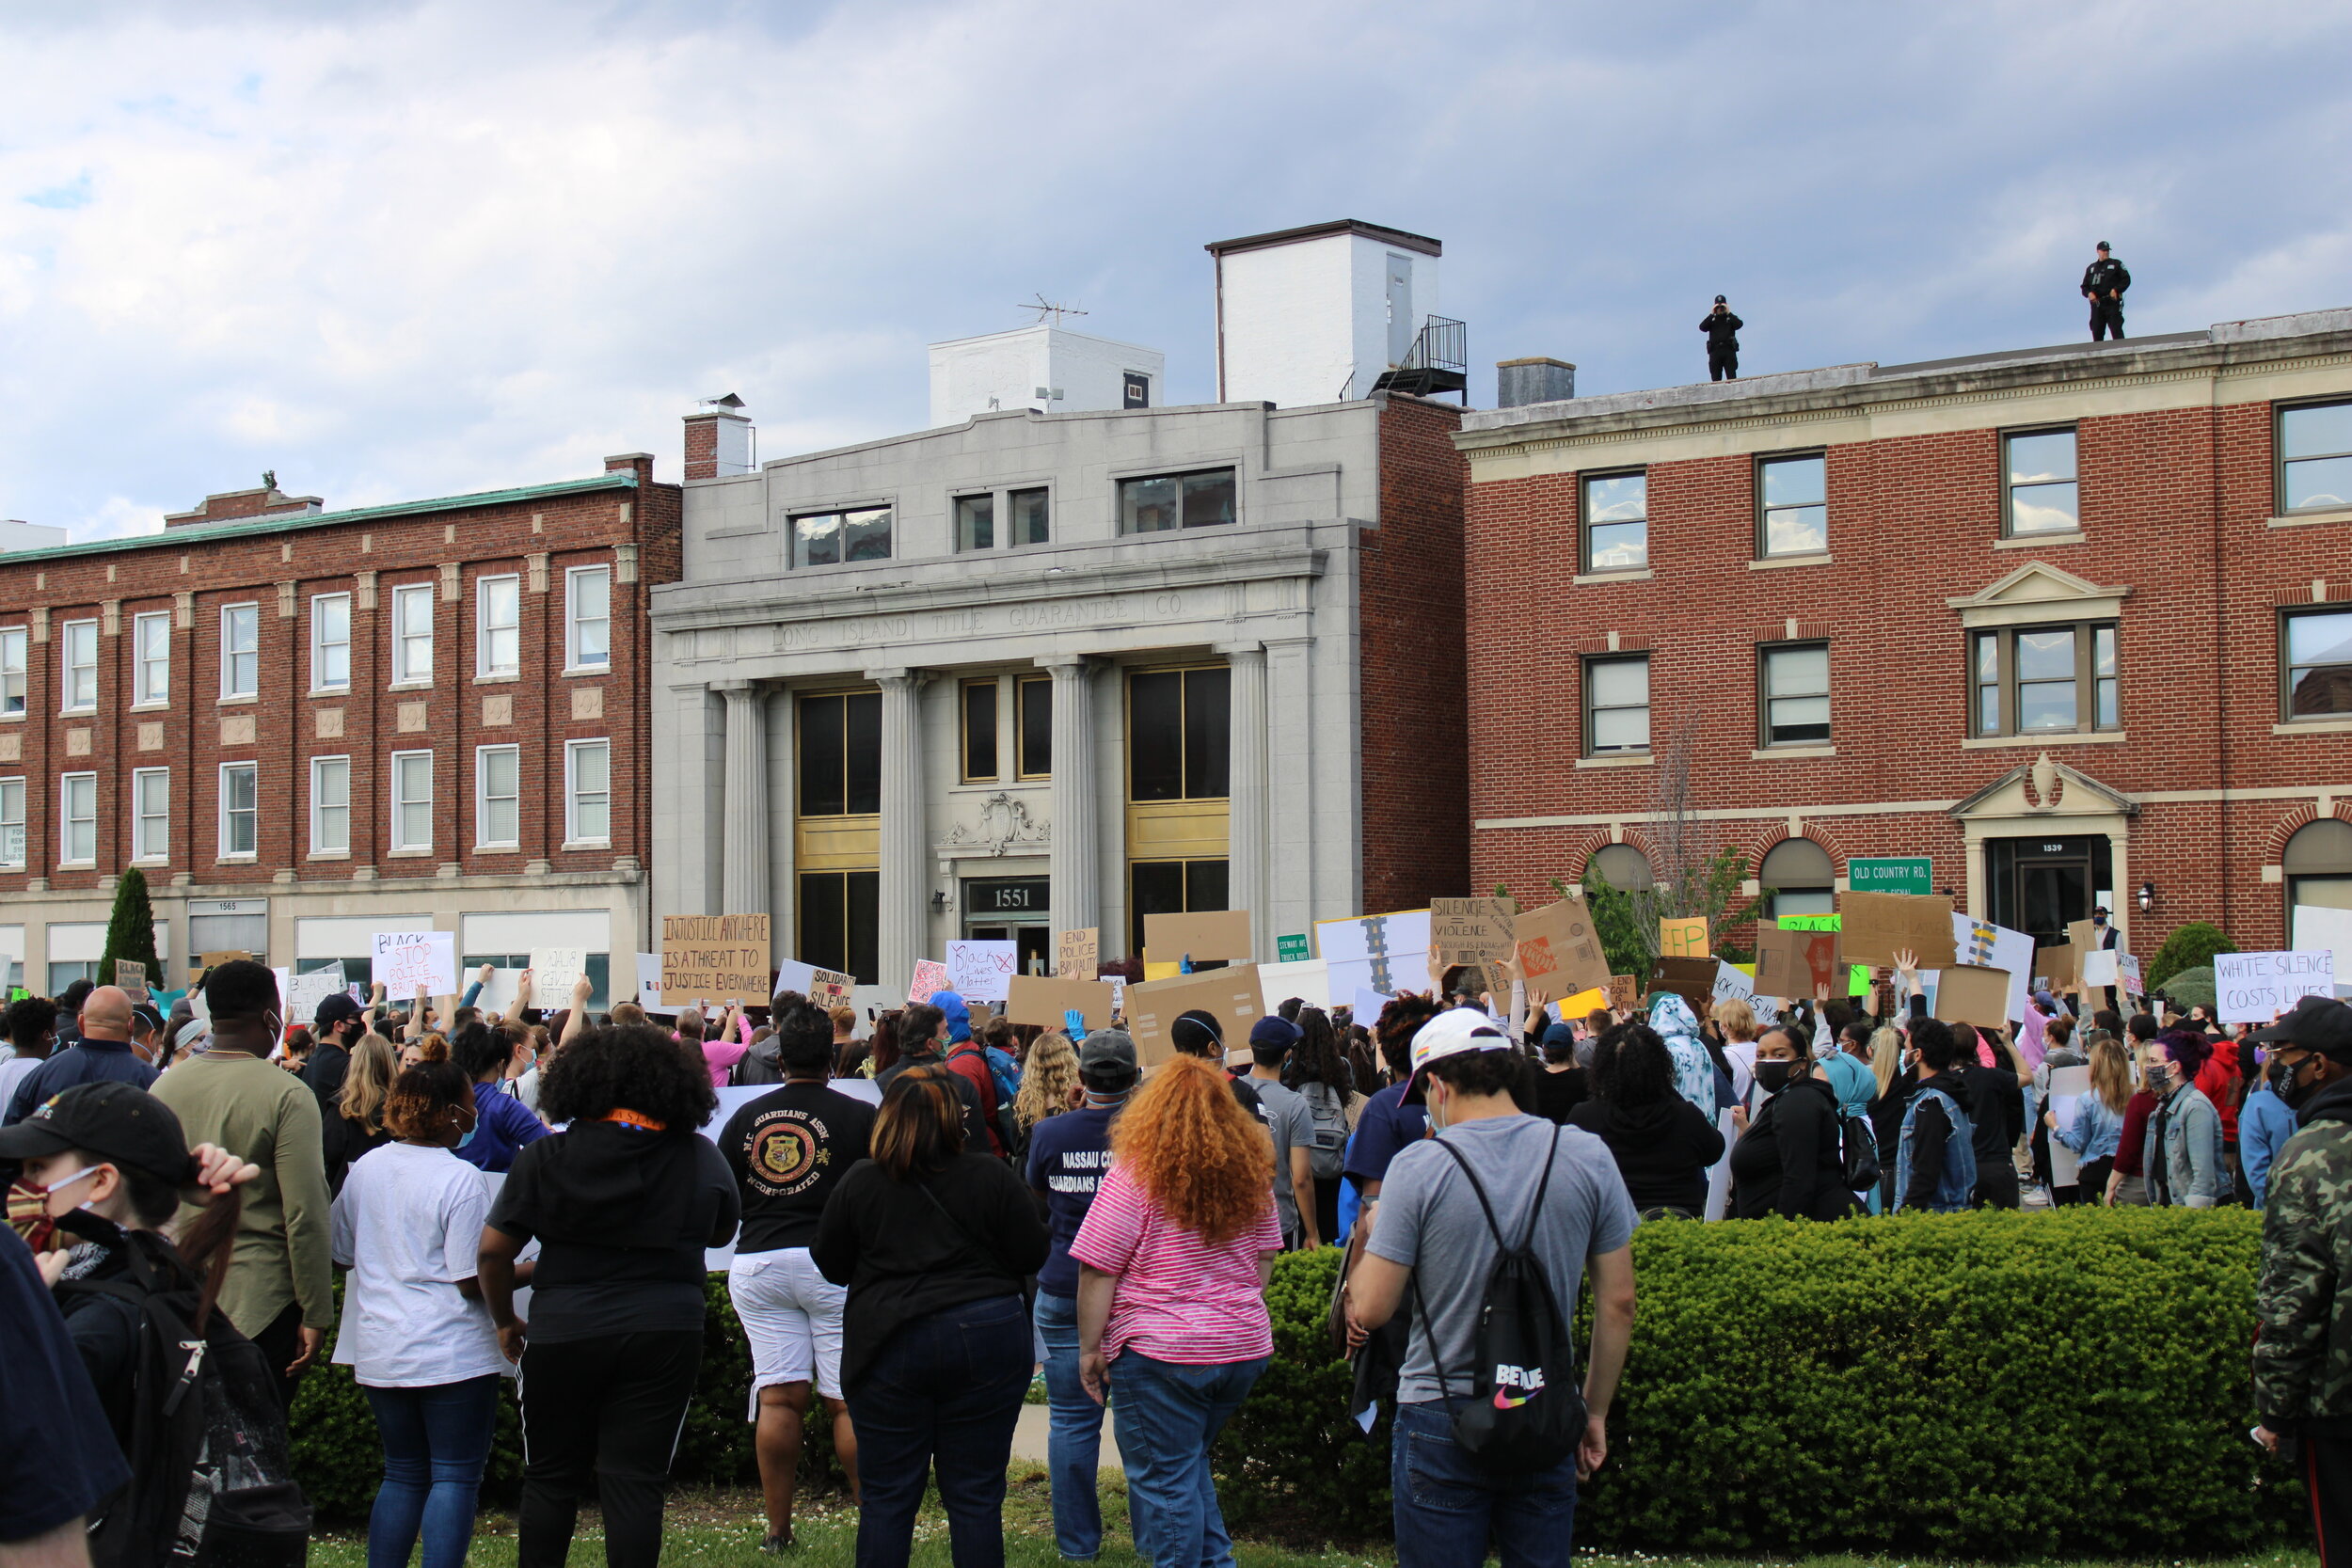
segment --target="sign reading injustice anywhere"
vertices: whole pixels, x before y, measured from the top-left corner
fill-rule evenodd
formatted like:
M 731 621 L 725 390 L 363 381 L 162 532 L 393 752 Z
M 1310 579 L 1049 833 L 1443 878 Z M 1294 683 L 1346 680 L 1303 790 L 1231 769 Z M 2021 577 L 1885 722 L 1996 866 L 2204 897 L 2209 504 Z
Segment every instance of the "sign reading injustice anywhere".
M 771 916 L 766 912 L 720 915 L 664 915 L 661 935 L 661 990 L 664 1002 L 673 1006 L 689 1001 L 733 1002 L 765 1006 L 770 1000 Z
M 1918 895 L 1931 894 L 1931 863 L 1929 857 L 1851 857 L 1848 863 L 1848 884 L 1851 891 Z

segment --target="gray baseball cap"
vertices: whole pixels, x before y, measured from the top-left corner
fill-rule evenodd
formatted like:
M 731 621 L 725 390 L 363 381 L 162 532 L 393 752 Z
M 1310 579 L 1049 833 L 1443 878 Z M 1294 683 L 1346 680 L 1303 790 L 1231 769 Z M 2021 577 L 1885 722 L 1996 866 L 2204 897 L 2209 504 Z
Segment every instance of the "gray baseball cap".
M 1085 1036 L 1078 1053 L 1081 1077 L 1102 1076 L 1116 1071 L 1131 1075 L 1138 1071 L 1138 1059 L 1131 1037 L 1124 1030 L 1100 1028 Z

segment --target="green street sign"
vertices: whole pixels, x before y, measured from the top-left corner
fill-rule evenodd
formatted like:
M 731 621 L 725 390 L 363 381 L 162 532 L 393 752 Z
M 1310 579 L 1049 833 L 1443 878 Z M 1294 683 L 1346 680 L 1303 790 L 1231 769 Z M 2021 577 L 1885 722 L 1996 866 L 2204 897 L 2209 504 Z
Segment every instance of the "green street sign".
M 1851 891 L 1915 895 L 1929 895 L 1931 891 L 1931 863 L 1928 857 L 1853 857 L 1848 861 L 1849 885 Z
M 1307 960 L 1310 957 L 1310 946 L 1308 935 L 1303 934 L 1278 936 L 1278 960 L 1284 962 Z

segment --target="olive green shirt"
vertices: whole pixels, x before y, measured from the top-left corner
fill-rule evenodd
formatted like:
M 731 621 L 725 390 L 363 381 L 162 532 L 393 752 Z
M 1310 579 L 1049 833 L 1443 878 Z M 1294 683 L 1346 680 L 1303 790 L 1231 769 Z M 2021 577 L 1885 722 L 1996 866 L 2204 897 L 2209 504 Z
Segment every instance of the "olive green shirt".
M 214 1143 L 260 1167 L 260 1177 L 241 1188 L 241 1219 L 218 1304 L 234 1325 L 248 1337 L 262 1332 L 289 1305 L 299 1304 L 303 1325 L 323 1330 L 333 1326 L 330 1236 L 331 1203 L 324 1168 L 319 1108 L 313 1092 L 294 1074 L 272 1063 L 236 1053 L 197 1054 L 168 1069 L 151 1090 L 178 1115 L 189 1144 Z M 183 1227 L 196 1211 L 183 1209 Z

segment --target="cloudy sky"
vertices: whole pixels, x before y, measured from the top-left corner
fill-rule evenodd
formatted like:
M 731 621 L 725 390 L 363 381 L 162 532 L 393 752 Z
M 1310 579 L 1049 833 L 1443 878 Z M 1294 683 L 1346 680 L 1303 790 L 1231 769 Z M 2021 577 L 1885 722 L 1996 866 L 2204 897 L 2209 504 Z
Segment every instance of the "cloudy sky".
M 674 478 L 682 414 L 696 398 L 733 388 L 750 401 L 766 457 L 918 427 L 926 420 L 925 342 L 1020 325 L 1013 303 L 1041 292 L 1090 311 L 1077 326 L 1165 350 L 1172 402 L 1212 395 L 1209 240 L 1348 215 L 1442 238 L 1444 313 L 1468 320 L 1473 362 L 1541 353 L 1577 361 L 1584 392 L 1680 382 L 1704 374 L 1696 318 L 1719 290 L 1747 317 L 1745 369 L 1914 359 L 2079 337 L 2085 312 L 2074 287 L 2094 240 L 2110 237 L 2135 272 L 2135 333 L 2352 303 L 2352 8 L 2295 4 L 1513 4 L 1255 3 L 617 4 L 0 4 L 0 514 L 96 535 L 134 531 L 274 467 L 285 487 L 343 507 L 584 474 L 607 452 L 652 449 Z

